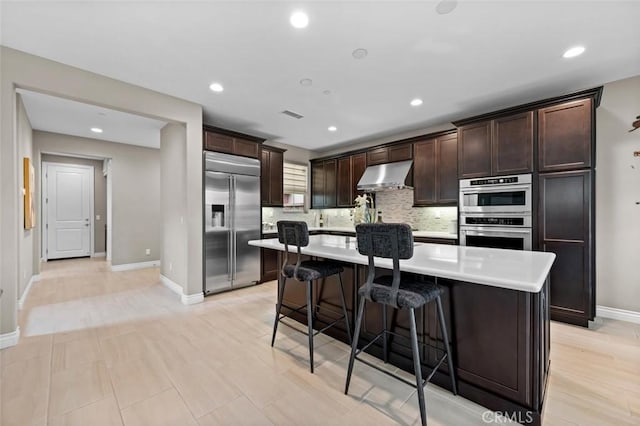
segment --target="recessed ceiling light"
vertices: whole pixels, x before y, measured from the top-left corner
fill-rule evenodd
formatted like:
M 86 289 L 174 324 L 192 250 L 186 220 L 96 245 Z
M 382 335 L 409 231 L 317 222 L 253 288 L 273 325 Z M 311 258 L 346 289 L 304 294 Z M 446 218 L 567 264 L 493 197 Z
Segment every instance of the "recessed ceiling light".
M 423 101 L 421 99 L 417 98 L 416 98 L 412 100 L 411 99 L 410 105 L 415 107 L 419 106 L 423 104 Z
M 308 78 L 303 78 L 305 79 L 301 79 L 299 83 L 303 86 L 311 86 L 312 84 L 312 80 Z
M 455 0 L 442 0 L 437 4 L 436 8 L 436 12 L 441 15 L 451 13 L 457 6 L 457 1 Z
M 298 11 L 293 13 L 290 17 L 290 22 L 293 27 L 296 28 L 300 29 L 308 27 L 309 19 L 307 15 L 307 14 L 301 11 Z
M 337 131 L 337 127 L 335 126 L 329 126 L 328 129 L 328 131 L 333 132 Z
M 575 46 L 565 51 L 563 55 L 564 58 L 572 58 L 580 55 L 585 51 L 585 47 L 581 46 Z
M 100 128 L 94 127 L 90 129 L 92 132 L 97 133 L 103 133 L 103 130 Z
M 223 86 L 219 83 L 213 83 L 209 86 L 210 90 L 211 90 L 215 92 L 221 92 L 224 90 Z
M 362 48 L 357 48 L 352 52 L 352 56 L 356 59 L 361 59 L 365 58 L 368 54 L 368 52 L 366 49 Z
M 322 92 L 324 95 L 330 95 L 331 93 L 331 91 L 327 89 Z

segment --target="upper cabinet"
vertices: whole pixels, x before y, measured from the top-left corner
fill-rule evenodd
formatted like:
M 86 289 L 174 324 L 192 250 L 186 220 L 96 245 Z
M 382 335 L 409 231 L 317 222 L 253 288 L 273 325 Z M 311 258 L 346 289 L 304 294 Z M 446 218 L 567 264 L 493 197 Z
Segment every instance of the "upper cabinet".
M 412 143 L 404 143 L 406 144 L 401 144 L 375 148 L 367 151 L 367 165 L 373 165 L 412 159 L 413 152 L 412 151 Z
M 357 193 L 357 184 L 365 170 L 366 166 L 366 153 L 360 153 L 343 157 L 337 159 L 337 207 L 352 207 Z
M 458 170 L 460 178 L 469 178 L 524 173 L 532 172 L 533 146 L 533 111 L 525 112 L 493 119 L 464 125 L 459 128 L 458 159 Z
M 539 165 L 539 172 L 582 169 L 591 167 L 592 162 L 593 102 L 592 97 L 563 103 L 538 110 Z
M 457 133 L 453 132 L 427 139 L 414 142 L 413 147 L 414 166 L 413 171 L 414 193 L 414 206 L 422 206 L 457 205 L 458 192 L 457 159 L 458 152 L 457 143 Z
M 311 166 L 311 208 L 335 208 L 337 203 L 336 195 L 337 171 L 337 159 L 330 159 L 328 160 L 312 161 Z
M 203 126 L 203 148 L 207 150 L 220 152 L 254 158 L 259 158 L 260 145 L 264 140 L 259 138 L 209 126 Z
M 283 168 L 284 150 L 266 146 L 261 146 L 261 202 L 262 206 L 279 207 L 283 207 Z

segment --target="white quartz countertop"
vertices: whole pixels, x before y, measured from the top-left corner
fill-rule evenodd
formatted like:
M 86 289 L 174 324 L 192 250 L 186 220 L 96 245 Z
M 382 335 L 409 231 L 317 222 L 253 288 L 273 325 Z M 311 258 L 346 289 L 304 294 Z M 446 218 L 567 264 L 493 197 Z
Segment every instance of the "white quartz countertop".
M 453 239 L 453 240 L 458 239 L 458 235 L 446 232 L 430 231 L 413 231 L 414 237 L 432 238 Z M 353 233 L 355 236 L 355 228 L 351 227 L 322 227 L 308 226 L 309 231 L 343 232 L 348 233 Z M 277 229 L 266 231 L 262 230 L 264 234 L 273 234 L 277 233 Z
M 537 293 L 541 290 L 555 258 L 555 254 L 546 252 L 524 251 L 425 243 L 416 243 L 413 258 L 400 261 L 400 269 L 406 272 L 452 279 L 514 290 Z M 308 246 L 301 249 L 303 254 L 358 264 L 368 265 L 368 259 L 357 251 L 354 237 L 323 235 L 312 235 Z M 249 240 L 249 245 L 284 251 L 284 245 L 280 244 L 277 239 Z M 392 270 L 392 260 L 376 258 L 376 266 Z M 296 252 L 296 247 L 289 246 L 290 252 Z

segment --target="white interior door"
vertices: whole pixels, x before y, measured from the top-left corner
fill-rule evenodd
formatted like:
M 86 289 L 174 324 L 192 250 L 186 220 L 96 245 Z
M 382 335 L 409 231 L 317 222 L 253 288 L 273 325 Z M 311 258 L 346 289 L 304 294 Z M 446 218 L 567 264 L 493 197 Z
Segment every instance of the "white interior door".
M 47 167 L 46 178 L 47 183 L 46 204 L 47 259 L 55 259 L 91 256 L 93 193 L 93 167 L 65 165 L 49 163 Z

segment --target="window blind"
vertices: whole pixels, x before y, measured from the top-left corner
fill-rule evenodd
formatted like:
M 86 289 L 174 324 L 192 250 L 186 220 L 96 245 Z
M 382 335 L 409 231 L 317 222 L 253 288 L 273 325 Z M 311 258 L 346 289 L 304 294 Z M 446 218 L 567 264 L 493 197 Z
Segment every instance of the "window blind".
M 283 168 L 283 192 L 286 194 L 305 194 L 307 191 L 307 171 L 308 167 L 305 165 L 301 165 L 290 163 L 284 163 Z

